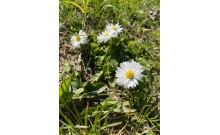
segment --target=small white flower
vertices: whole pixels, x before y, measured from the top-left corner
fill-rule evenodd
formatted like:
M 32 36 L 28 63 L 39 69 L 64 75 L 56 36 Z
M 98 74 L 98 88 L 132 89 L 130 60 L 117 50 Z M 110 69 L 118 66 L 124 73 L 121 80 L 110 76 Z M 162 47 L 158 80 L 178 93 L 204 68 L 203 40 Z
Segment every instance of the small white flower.
M 109 31 L 113 31 L 113 37 L 116 37 L 118 34 L 122 32 L 123 29 L 120 24 L 119 26 L 119 23 L 115 24 L 115 25 L 111 23 L 109 23 L 106 27 L 107 30 Z
M 141 81 L 143 76 L 141 73 L 144 71 L 141 65 L 136 62 L 132 60 L 131 62 L 124 62 L 119 65 L 121 66 L 117 68 L 116 73 L 116 78 L 117 76 L 116 82 L 120 85 L 125 87 L 126 88 L 132 88 L 136 87 L 137 84 L 138 86 L 138 81 Z
M 80 48 L 80 44 L 85 44 L 87 40 L 87 36 L 85 32 L 81 30 L 80 30 L 78 35 L 72 36 L 71 39 L 71 43 L 74 47 L 79 48 Z
M 99 43 L 103 42 L 106 43 L 112 36 L 113 38 L 113 31 L 110 31 L 106 30 L 100 34 L 99 33 L 99 37 L 98 35 L 97 38 Z

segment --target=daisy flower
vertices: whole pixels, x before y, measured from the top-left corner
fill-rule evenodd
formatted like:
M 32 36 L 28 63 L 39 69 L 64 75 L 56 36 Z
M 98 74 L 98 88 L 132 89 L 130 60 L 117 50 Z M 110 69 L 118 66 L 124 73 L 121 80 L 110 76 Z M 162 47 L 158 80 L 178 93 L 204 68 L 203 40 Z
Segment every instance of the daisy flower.
M 117 68 L 116 73 L 116 78 L 117 76 L 116 82 L 120 85 L 125 87 L 126 88 L 132 88 L 136 87 L 137 84 L 138 86 L 138 81 L 141 81 L 143 76 L 141 73 L 144 71 L 141 65 L 136 62 L 132 60 L 131 62 L 124 62 L 119 65 L 121 66 Z
M 107 30 L 109 31 L 113 31 L 113 36 L 115 37 L 120 33 L 121 33 L 123 29 L 120 24 L 119 26 L 119 23 L 115 24 L 115 25 L 111 23 L 109 23 L 106 27 Z
M 87 39 L 87 36 L 85 32 L 81 30 L 80 30 L 78 34 L 79 35 L 72 36 L 71 39 L 71 43 L 74 47 L 79 48 L 80 48 L 80 44 L 82 44 L 86 43 Z
M 99 43 L 103 42 L 106 43 L 112 36 L 113 38 L 113 31 L 110 31 L 106 30 L 100 34 L 99 33 L 99 37 L 98 35 L 97 38 Z

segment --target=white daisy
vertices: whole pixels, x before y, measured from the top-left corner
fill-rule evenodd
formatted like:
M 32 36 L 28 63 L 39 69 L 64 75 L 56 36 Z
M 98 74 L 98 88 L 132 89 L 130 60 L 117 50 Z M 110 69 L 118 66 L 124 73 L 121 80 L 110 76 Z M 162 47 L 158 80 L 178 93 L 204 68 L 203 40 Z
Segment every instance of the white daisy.
M 80 48 L 80 44 L 82 44 L 86 43 L 87 39 L 87 36 L 85 32 L 81 30 L 80 30 L 78 35 L 72 36 L 71 39 L 71 43 L 74 47 L 79 48 Z
M 97 38 L 99 43 L 103 42 L 106 43 L 109 39 L 113 37 L 113 31 L 110 31 L 106 30 L 100 34 L 99 33 L 99 37 L 98 35 Z
M 132 88 L 136 87 L 137 84 L 138 86 L 138 81 L 141 81 L 143 76 L 141 73 L 144 71 L 141 65 L 136 62 L 132 60 L 131 62 L 124 62 L 119 65 L 121 66 L 117 68 L 116 73 L 116 78 L 117 76 L 116 82 L 120 85 L 125 87 L 126 88 Z
M 111 23 L 109 23 L 106 27 L 107 30 L 109 31 L 113 31 L 113 37 L 116 37 L 118 34 L 122 32 L 123 29 L 120 24 L 119 26 L 119 23 L 115 24 L 115 25 Z

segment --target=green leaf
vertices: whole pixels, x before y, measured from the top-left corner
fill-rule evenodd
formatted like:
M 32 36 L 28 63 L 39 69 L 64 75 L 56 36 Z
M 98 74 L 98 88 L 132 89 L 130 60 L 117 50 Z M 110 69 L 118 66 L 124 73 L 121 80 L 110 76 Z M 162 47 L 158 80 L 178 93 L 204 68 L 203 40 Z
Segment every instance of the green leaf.
M 150 104 L 151 102 L 152 104 L 156 102 L 156 97 L 152 97 L 150 100 Z
M 94 81 L 98 81 L 98 79 L 102 76 L 103 72 L 104 71 L 101 71 L 95 74 L 96 75 L 91 76 L 91 80 L 90 78 L 91 83 L 96 82 Z
M 73 81 L 72 83 L 71 81 L 71 86 L 73 90 L 74 94 L 75 92 L 74 91 L 80 87 L 80 85 L 78 81 Z
M 118 101 L 117 106 L 114 110 L 113 108 L 114 112 L 121 112 L 121 103 L 119 102 Z
M 102 104 L 100 105 L 110 106 L 115 105 L 119 102 L 117 101 L 104 101 L 100 103 Z
M 98 49 L 98 45 L 96 43 L 92 43 L 91 46 L 93 50 L 94 50 Z
M 79 133 L 78 130 L 77 131 L 74 125 L 70 119 L 60 110 L 59 109 L 59 114 L 64 118 L 71 127 L 73 130 L 74 128 L 76 132 Z
M 80 88 L 76 90 L 74 95 L 73 95 L 72 99 L 76 99 L 80 97 L 79 96 L 83 91 L 84 93 L 84 89 L 82 88 Z
M 99 62 L 102 63 L 102 62 L 105 58 L 105 54 L 104 56 L 98 56 Z
M 62 82 L 59 88 L 59 98 L 62 97 L 63 93 L 67 91 L 69 88 L 70 83 L 72 79 L 72 76 L 70 76 L 70 77 L 66 79 L 66 80 Z
M 104 63 L 103 70 L 103 72 L 105 76 L 108 76 L 105 78 L 111 78 L 109 77 L 108 77 L 110 73 L 111 73 L 109 69 L 110 69 L 110 65 L 108 61 L 105 65 Z
M 122 106 L 123 112 L 127 113 L 130 112 L 135 112 L 137 110 L 129 108 L 128 107 Z
M 101 127 L 101 130 L 111 127 L 113 127 L 121 124 L 123 122 L 114 122 L 116 123 L 112 123 Z
M 110 70 L 112 71 L 116 70 L 119 64 L 115 59 L 112 59 L 110 62 L 110 68 L 111 66 Z
M 150 64 L 146 59 L 142 58 L 138 58 L 138 62 L 142 65 L 145 70 L 150 70 L 151 69 L 151 65 Z
M 130 105 L 129 101 L 125 101 L 121 104 L 124 106 L 129 106 Z
M 85 87 L 86 90 L 90 92 L 96 92 L 96 94 L 98 90 L 106 85 L 105 83 L 100 82 L 96 82 L 94 83 L 90 84 L 92 83 L 88 83 Z
M 116 82 L 115 78 L 110 78 L 112 79 L 109 79 L 108 83 L 110 87 L 114 88 L 116 86 Z
M 156 135 L 153 131 L 149 130 L 146 132 L 146 135 Z
M 107 86 L 106 84 L 105 86 L 101 87 L 97 92 L 97 94 L 101 93 L 106 90 Z

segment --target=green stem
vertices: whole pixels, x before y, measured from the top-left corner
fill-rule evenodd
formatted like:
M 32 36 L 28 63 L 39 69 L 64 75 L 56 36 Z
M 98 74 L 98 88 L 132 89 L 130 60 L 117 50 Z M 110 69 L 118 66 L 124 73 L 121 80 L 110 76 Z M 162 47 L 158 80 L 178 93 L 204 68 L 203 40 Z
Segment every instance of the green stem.
M 89 105 L 89 101 L 87 99 L 87 104 L 85 118 L 85 126 L 88 126 L 88 119 Z M 85 128 L 86 135 L 88 134 L 88 130 L 86 129 Z
M 75 104 L 74 100 L 72 100 L 72 104 L 77 116 L 78 116 L 78 118 L 81 124 L 83 123 L 81 119 L 78 111 Z
M 73 129 L 75 129 L 73 130 L 79 134 L 77 135 L 81 135 L 81 133 L 76 129 L 74 125 L 69 118 L 67 118 L 65 114 L 60 110 L 59 109 L 59 114 L 64 118 L 71 127 Z
M 81 124 L 81 123 L 77 116 L 75 115 L 65 102 L 65 100 L 64 102 L 61 98 L 61 100 L 69 112 L 74 116 L 77 121 L 80 126 Z

